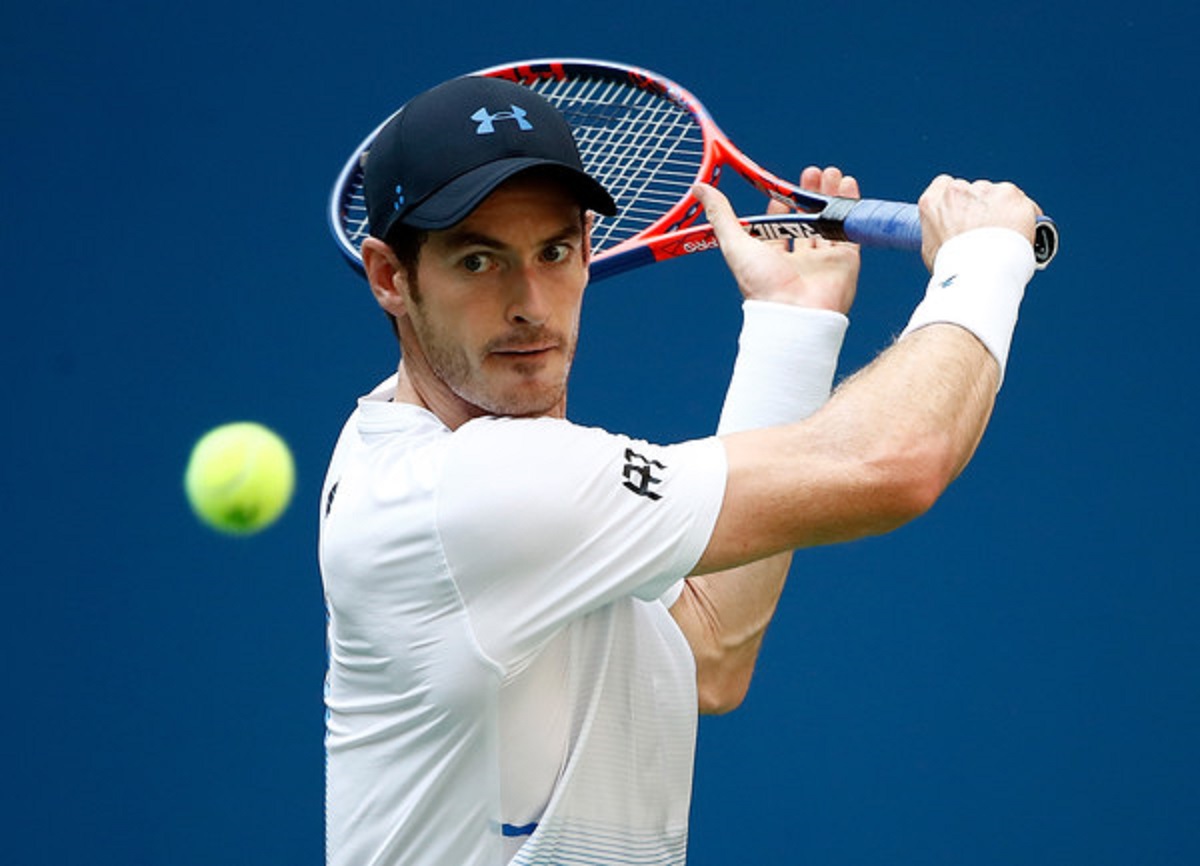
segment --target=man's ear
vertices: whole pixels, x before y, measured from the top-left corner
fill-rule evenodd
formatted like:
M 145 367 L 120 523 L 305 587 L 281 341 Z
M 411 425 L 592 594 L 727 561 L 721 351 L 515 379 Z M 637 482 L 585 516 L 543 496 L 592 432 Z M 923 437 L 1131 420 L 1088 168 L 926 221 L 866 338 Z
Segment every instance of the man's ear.
M 585 265 L 590 265 L 592 253 L 591 239 L 591 235 L 594 223 L 594 213 L 590 211 L 586 211 L 584 216 L 583 237 L 583 260 Z
M 405 313 L 409 297 L 408 286 L 408 273 L 400 263 L 394 251 L 384 242 L 374 237 L 367 237 L 361 247 L 364 270 L 373 295 L 381 308 L 392 316 L 397 318 Z

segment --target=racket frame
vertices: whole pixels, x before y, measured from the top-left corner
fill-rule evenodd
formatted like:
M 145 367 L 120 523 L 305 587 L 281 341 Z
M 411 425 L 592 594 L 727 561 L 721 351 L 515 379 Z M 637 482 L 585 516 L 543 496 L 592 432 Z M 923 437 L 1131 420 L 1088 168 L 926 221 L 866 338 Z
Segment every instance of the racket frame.
M 920 250 L 920 219 L 915 205 L 867 199 L 846 199 L 806 190 L 767 171 L 739 150 L 717 125 L 699 99 L 678 83 L 638 66 L 580 58 L 547 58 L 486 67 L 469 75 L 500 78 L 536 89 L 537 84 L 586 77 L 629 85 L 669 101 L 688 114 L 700 132 L 702 158 L 687 192 L 650 224 L 610 246 L 596 245 L 590 268 L 593 281 L 655 262 L 717 247 L 710 224 L 697 222 L 704 210 L 690 190 L 695 181 L 717 186 L 730 168 L 758 191 L 794 210 L 789 214 L 770 214 L 740 220 L 749 232 L 762 239 L 822 237 L 834 240 L 851 240 L 870 246 Z M 396 113 L 377 126 L 357 147 L 337 177 L 329 203 L 328 219 L 333 233 L 346 260 L 361 273 L 360 243 L 368 235 L 365 203 L 355 201 L 349 190 L 361 184 L 363 156 L 378 133 Z M 1057 229 L 1051 219 L 1040 219 L 1034 246 L 1039 268 L 1044 268 L 1058 251 Z

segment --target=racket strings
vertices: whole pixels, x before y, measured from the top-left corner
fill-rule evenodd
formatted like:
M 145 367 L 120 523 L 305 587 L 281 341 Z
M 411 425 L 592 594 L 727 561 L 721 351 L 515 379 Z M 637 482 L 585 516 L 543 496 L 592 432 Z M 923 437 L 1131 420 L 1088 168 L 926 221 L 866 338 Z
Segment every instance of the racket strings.
M 369 234 L 368 213 L 365 199 L 363 168 L 359 165 L 353 169 L 346 182 L 339 210 L 341 227 L 346 239 L 356 250 L 360 250 L 363 242 Z
M 563 112 L 575 134 L 585 170 L 606 187 L 619 206 L 616 217 L 597 217 L 593 235 L 593 248 L 598 254 L 648 229 L 688 194 L 705 156 L 703 132 L 689 110 L 649 90 L 638 88 L 622 80 L 587 76 L 543 81 L 533 87 Z

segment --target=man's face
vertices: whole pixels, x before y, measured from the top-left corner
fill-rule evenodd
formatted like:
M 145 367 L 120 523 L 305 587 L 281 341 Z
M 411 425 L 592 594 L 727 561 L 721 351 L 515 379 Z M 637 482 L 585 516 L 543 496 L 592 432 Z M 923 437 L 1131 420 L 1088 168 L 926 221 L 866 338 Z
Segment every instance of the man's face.
M 564 188 L 543 178 L 518 176 L 493 192 L 464 221 L 449 229 L 430 232 L 419 254 L 415 282 L 410 283 L 406 319 L 417 346 L 405 345 L 406 365 L 422 387 L 451 392 L 440 396 L 460 401 L 469 415 L 490 414 L 525 416 L 565 414 L 566 384 L 577 341 L 580 311 L 587 278 L 587 243 L 579 204 Z M 419 381 L 424 373 L 432 373 L 429 381 Z

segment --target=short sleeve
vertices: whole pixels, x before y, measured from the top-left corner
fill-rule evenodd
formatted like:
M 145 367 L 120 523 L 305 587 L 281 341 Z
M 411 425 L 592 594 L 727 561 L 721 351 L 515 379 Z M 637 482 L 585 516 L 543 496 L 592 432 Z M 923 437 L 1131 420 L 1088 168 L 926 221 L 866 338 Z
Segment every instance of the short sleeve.
M 556 419 L 483 418 L 469 422 L 453 434 L 438 490 L 437 525 L 449 569 L 459 587 L 484 650 L 505 667 L 518 662 L 573 619 L 625 595 L 653 601 L 694 568 L 709 541 L 724 495 L 726 464 L 723 446 L 714 438 L 661 446 Z

